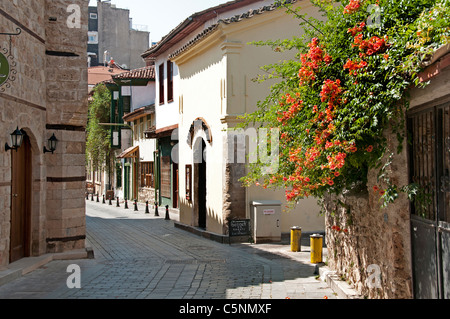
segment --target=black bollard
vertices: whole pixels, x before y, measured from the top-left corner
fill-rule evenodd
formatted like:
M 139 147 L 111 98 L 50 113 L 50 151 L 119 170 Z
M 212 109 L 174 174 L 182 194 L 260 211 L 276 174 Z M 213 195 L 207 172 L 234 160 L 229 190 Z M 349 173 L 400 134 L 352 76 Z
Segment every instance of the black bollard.
M 106 203 L 105 199 L 105 195 L 103 195 L 103 198 L 102 203 L 105 204 Z
M 99 202 L 99 194 L 97 192 L 97 197 L 96 202 Z
M 89 193 L 86 193 L 86 200 L 89 200 Z
M 109 201 L 109 205 L 112 205 L 112 198 L 110 196 Z
M 166 220 L 170 220 L 169 213 L 169 205 L 164 206 L 166 207 L 165 221 Z
M 149 214 L 148 200 L 147 202 L 146 200 L 146 205 L 145 214 Z
M 137 202 L 136 198 L 134 201 L 134 211 L 138 211 Z
M 120 207 L 119 198 L 118 196 L 117 199 L 116 207 Z
M 92 193 L 91 197 L 91 201 L 94 201 L 94 194 Z
M 159 216 L 158 209 L 158 205 L 156 201 L 155 203 L 155 216 Z
M 125 198 L 125 207 L 123 208 L 128 209 L 127 198 Z

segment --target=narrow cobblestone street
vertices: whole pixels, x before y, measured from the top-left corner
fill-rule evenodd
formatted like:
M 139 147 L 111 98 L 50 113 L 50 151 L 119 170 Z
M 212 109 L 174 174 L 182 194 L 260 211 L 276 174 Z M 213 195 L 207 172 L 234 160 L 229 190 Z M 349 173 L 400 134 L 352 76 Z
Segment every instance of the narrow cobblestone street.
M 151 209 L 149 214 L 145 214 L 145 206 L 139 206 L 139 211 L 134 211 L 132 205 L 127 209 L 87 200 L 87 241 L 94 251 L 95 259 L 65 260 L 52 261 L 30 273 L 0 287 L 0 298 L 77 299 L 264 299 L 332 299 L 337 297 L 327 284 L 317 278 L 317 271 L 314 265 L 309 262 L 310 254 L 308 246 L 302 247 L 302 251 L 295 253 L 290 251 L 289 243 L 275 244 L 221 244 L 198 236 L 174 227 L 173 221 L 177 219 L 177 214 L 170 214 L 171 220 L 165 220 L 165 210 L 161 209 L 158 218 Z M 66 268 L 71 264 L 79 265 L 81 272 L 81 288 L 68 288 L 66 282 L 69 275 Z

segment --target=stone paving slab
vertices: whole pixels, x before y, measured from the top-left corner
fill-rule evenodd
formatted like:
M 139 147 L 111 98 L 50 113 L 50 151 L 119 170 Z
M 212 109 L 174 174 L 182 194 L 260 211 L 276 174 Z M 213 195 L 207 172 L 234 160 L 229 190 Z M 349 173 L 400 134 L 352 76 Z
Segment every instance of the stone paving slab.
M 155 216 L 152 206 L 149 214 L 145 214 L 145 207 L 140 206 L 138 211 L 101 203 L 86 201 L 87 209 L 87 236 L 88 246 L 92 247 L 94 258 L 52 260 L 29 273 L 0 286 L 0 298 L 55 299 L 246 299 L 336 299 L 337 295 L 318 275 L 318 268 L 309 262 L 309 247 L 302 247 L 302 252 L 291 252 L 287 243 L 263 244 L 234 243 L 230 245 L 212 241 L 174 227 L 178 217 L 176 211 L 170 211 L 170 220 L 165 220 L 165 208 L 160 208 L 159 216 Z M 68 288 L 66 283 L 70 274 L 66 268 L 72 264 L 78 265 L 81 270 L 81 288 Z

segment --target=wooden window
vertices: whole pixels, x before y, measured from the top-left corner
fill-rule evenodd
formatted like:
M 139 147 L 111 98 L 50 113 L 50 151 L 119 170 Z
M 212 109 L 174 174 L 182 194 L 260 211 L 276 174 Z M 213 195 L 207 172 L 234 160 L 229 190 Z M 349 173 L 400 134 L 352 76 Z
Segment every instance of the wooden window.
M 149 187 L 154 188 L 154 163 L 152 162 L 141 162 L 141 176 L 140 180 L 141 180 L 140 186 L 143 187 Z
M 139 135 L 140 139 L 143 139 L 144 127 L 144 121 L 142 117 L 140 120 L 140 133 Z
M 186 165 L 186 180 L 185 178 L 186 183 L 184 184 L 186 184 L 185 188 L 186 190 L 185 195 L 186 193 L 186 199 L 187 201 L 191 201 L 191 197 L 192 193 L 191 191 L 192 177 L 192 165 Z
M 164 104 L 165 100 L 164 102 L 164 63 L 159 66 L 159 102 L 160 104 Z
M 162 156 L 161 159 L 161 194 L 162 196 L 167 198 L 171 198 L 171 169 L 170 156 Z
M 168 92 L 167 96 L 168 102 L 174 101 L 173 100 L 173 62 L 169 61 L 167 61 L 167 70 L 168 86 L 167 88 Z
M 123 115 L 130 113 L 131 107 L 131 97 L 129 96 L 122 96 L 123 106 Z

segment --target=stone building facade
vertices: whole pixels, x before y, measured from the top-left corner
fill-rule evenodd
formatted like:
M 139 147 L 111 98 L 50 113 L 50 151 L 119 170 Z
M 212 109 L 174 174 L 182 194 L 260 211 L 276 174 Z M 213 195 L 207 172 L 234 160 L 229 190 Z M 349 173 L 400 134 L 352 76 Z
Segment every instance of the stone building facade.
M 24 257 L 84 248 L 85 242 L 85 129 L 87 116 L 87 26 L 88 0 L 74 0 L 69 2 L 62 0 L 13 0 L 0 2 L 0 33 L 12 33 L 17 35 L 0 34 L 0 51 L 8 60 L 11 71 L 6 82 L 0 86 L 0 141 L 11 146 L 10 134 L 17 128 L 24 134 L 23 144 L 16 150 L 0 149 L 0 268 Z M 52 134 L 58 139 L 55 152 L 43 152 Z

